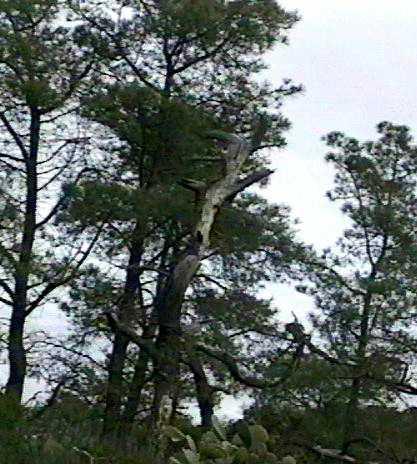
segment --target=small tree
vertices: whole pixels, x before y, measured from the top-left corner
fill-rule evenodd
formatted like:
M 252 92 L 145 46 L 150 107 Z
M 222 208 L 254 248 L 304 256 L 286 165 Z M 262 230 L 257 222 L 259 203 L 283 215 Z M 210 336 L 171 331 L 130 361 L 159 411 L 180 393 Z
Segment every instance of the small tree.
M 385 402 L 393 398 L 388 394 L 402 392 L 416 394 L 409 367 L 415 354 L 413 328 L 416 322 L 415 306 L 416 302 L 416 193 L 417 151 L 413 143 L 408 128 L 385 122 L 378 125 L 378 141 L 361 143 L 340 133 L 330 133 L 325 140 L 333 150 L 326 158 L 336 168 L 335 187 L 329 194 L 330 200 L 342 202 L 342 210 L 349 218 L 352 224 L 339 241 L 337 252 L 326 250 L 318 259 L 311 259 L 308 278 L 312 283 L 299 289 L 313 296 L 319 311 L 311 318 L 321 335 L 329 357 L 339 364 L 345 378 L 350 379 L 344 422 L 345 437 L 343 447 L 345 452 L 355 435 L 359 407 L 377 401 Z

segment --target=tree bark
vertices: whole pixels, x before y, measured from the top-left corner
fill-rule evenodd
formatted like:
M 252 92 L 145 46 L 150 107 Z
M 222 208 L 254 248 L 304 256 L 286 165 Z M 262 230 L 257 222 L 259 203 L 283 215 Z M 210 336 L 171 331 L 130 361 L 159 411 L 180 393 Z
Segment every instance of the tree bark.
M 133 377 L 129 387 L 129 390 L 123 414 L 123 421 L 126 431 L 130 431 L 135 419 L 139 406 L 142 394 L 142 392 L 147 381 L 147 375 L 149 364 L 152 358 L 148 352 L 141 347 L 137 358 Z M 151 342 L 155 334 L 155 326 L 149 325 L 145 327 L 143 334 L 143 338 L 148 340 Z
M 28 291 L 28 284 L 32 259 L 33 246 L 35 238 L 38 189 L 38 178 L 37 167 L 40 133 L 40 112 L 32 107 L 31 112 L 30 137 L 30 147 L 25 158 L 26 197 L 25 202 L 24 223 L 18 262 L 15 269 L 15 284 L 12 311 L 8 339 L 9 374 L 6 386 L 6 395 L 20 405 L 22 398 L 27 367 L 26 353 L 24 346 L 24 330 L 25 326 Z
M 158 353 L 158 357 L 154 361 L 154 396 L 152 410 L 151 425 L 155 428 L 160 421 L 161 406 L 165 397 L 169 397 L 173 401 L 173 394 L 175 391 L 175 384 L 178 380 L 180 367 L 180 363 L 181 349 L 179 345 L 181 338 L 180 333 L 165 327 L 161 327 L 156 344 L 156 349 Z
M 6 387 L 6 395 L 11 398 L 15 402 L 20 404 L 22 398 L 27 366 L 26 354 L 23 341 L 24 335 L 25 319 L 25 307 L 27 306 L 21 303 L 13 306 L 12 315 L 9 328 L 8 345 L 9 375 Z
M 191 358 L 189 361 L 189 365 L 193 374 L 196 389 L 196 393 L 200 414 L 201 426 L 204 428 L 208 428 L 212 427 L 212 420 L 214 413 L 214 389 L 210 385 L 203 367 L 199 359 L 195 358 Z
M 104 418 L 102 436 L 109 438 L 118 432 L 120 428 L 120 418 L 122 402 L 124 391 L 124 383 L 123 372 L 125 365 L 129 343 L 129 338 L 119 330 L 115 328 L 114 338 L 108 371 L 108 377 L 106 399 Z M 143 249 L 141 240 L 135 240 L 132 244 L 126 276 L 124 291 L 119 309 L 119 318 L 125 323 L 130 323 L 133 316 L 133 309 L 139 288 L 140 284 L 140 273 L 139 266 L 141 261 Z M 138 233 L 138 224 L 135 228 L 134 234 Z

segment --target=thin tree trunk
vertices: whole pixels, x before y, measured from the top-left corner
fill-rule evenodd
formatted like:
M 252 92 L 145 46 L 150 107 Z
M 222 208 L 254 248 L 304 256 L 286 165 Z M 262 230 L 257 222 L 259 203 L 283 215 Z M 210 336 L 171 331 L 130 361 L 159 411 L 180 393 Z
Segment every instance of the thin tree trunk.
M 104 418 L 102 436 L 109 438 L 117 433 L 120 428 L 120 418 L 124 386 L 123 372 L 126 360 L 129 341 L 125 334 L 116 329 L 115 331 L 108 372 L 108 378 Z M 132 244 L 129 260 L 124 291 L 119 311 L 120 318 L 123 322 L 128 323 L 132 320 L 133 314 L 133 309 L 140 285 L 140 271 L 139 266 L 141 261 L 143 249 L 141 240 L 135 240 Z M 134 234 L 138 233 L 138 224 L 135 229 Z
M 114 337 L 109 366 L 109 373 L 107 385 L 106 400 L 103 427 L 103 436 L 108 437 L 118 430 L 120 423 L 120 411 L 122 402 L 123 388 L 123 373 L 129 341 L 124 335 L 119 332 L 117 332 Z
M 212 427 L 212 420 L 214 413 L 214 389 L 210 386 L 204 369 L 200 361 L 196 358 L 190 358 L 189 365 L 193 374 L 196 391 L 197 400 L 200 412 L 201 426 L 204 428 L 208 428 Z
M 25 321 L 25 311 L 26 305 L 14 305 L 9 328 L 8 352 L 9 366 L 9 375 L 6 387 L 6 395 L 12 399 L 15 403 L 20 403 L 22 398 L 27 366 L 26 355 L 23 341 Z
M 141 350 L 138 356 L 133 377 L 131 382 L 123 415 L 123 422 L 125 425 L 127 431 L 130 431 L 135 419 L 141 400 L 143 390 L 147 380 L 146 376 L 147 374 L 150 357 L 147 351 Z
M 211 393 L 207 395 L 204 394 L 197 397 L 198 401 L 199 408 L 201 420 L 201 426 L 204 428 L 211 428 L 213 424 L 214 405 Z
M 176 419 L 179 413 L 179 410 L 181 402 L 181 398 L 180 393 L 181 389 L 180 374 L 179 375 L 176 382 L 175 381 L 175 386 L 172 395 L 172 410 L 170 419 L 171 423 Z
M 147 351 L 141 347 L 135 367 L 134 375 L 131 382 L 123 416 L 124 429 L 127 434 L 131 431 L 140 403 L 143 389 L 146 383 L 146 376 L 149 363 L 152 359 Z M 171 237 L 165 241 L 161 254 L 159 266 L 160 273 L 158 273 L 155 297 L 154 309 L 148 323 L 143 330 L 143 339 L 151 341 L 155 336 L 157 325 L 157 303 L 164 287 L 165 275 L 163 272 L 165 268 L 168 255 L 171 245 Z
M 364 299 L 362 317 L 361 315 L 360 334 L 356 355 L 357 365 L 354 374 L 355 376 L 352 382 L 350 390 L 349 401 L 346 408 L 344 426 L 344 436 L 342 448 L 342 452 L 343 454 L 347 453 L 349 444 L 355 437 L 357 430 L 357 426 L 358 412 L 362 387 L 362 381 L 361 376 L 363 375 L 364 365 L 369 339 L 369 321 L 371 309 L 372 297 L 372 293 L 367 293 Z M 374 281 L 375 277 L 376 271 L 373 271 L 370 278 Z
M 32 108 L 31 113 L 30 138 L 30 148 L 25 159 L 26 177 L 26 192 L 24 222 L 22 238 L 20 244 L 19 259 L 15 271 L 15 285 L 13 303 L 8 339 L 9 377 L 6 386 L 6 394 L 16 402 L 20 404 L 22 398 L 27 367 L 26 353 L 24 346 L 24 332 L 26 317 L 28 286 L 36 228 L 38 181 L 37 164 L 39 147 L 40 131 L 40 115 L 38 111 Z
M 352 382 L 350 389 L 349 401 L 345 413 L 344 434 L 344 438 L 342 448 L 342 455 L 347 453 L 349 444 L 355 436 L 357 428 L 357 425 L 359 402 L 361 390 L 361 381 L 359 377 L 356 377 Z
M 345 420 L 344 439 L 342 448 L 342 452 L 347 453 L 349 445 L 354 440 L 357 429 L 357 422 L 360 399 L 362 387 L 362 377 L 366 368 L 365 364 L 370 334 L 370 323 L 373 295 L 372 291 L 368 290 L 363 299 L 363 309 L 360 322 L 360 333 L 356 355 L 357 362 L 357 366 L 354 379 L 351 386 L 350 399 L 346 411 Z M 387 252 L 388 236 L 384 235 L 382 246 L 377 260 L 373 260 L 368 250 L 368 255 L 371 265 L 371 271 L 368 279 L 370 283 L 374 283 L 379 272 L 379 267 L 383 261 Z M 367 245 L 369 250 L 369 242 L 367 238 Z

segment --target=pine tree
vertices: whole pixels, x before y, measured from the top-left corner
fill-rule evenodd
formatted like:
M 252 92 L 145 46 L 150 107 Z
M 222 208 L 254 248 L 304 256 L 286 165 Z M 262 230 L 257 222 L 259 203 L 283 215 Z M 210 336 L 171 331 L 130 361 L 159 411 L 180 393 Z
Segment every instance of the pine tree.
M 417 321 L 414 309 L 416 302 L 415 232 L 416 228 L 416 149 L 407 127 L 385 122 L 378 125 L 379 140 L 361 143 L 338 132 L 327 135 L 326 140 L 332 151 L 326 158 L 336 168 L 335 187 L 329 194 L 330 200 L 342 202 L 342 210 L 353 224 L 346 230 L 335 251 L 326 250 L 318 259 L 312 259 L 309 278 L 311 284 L 299 289 L 314 296 L 319 312 L 313 316 L 313 323 L 321 333 L 328 355 L 337 361 L 346 378 L 350 379 L 344 424 L 345 434 L 343 448 L 346 452 L 355 434 L 360 407 L 379 400 L 386 402 L 401 392 L 416 394 L 408 371 L 414 355 L 415 336 L 412 329 Z
M 85 259 L 90 248 L 82 247 L 76 257 L 71 257 L 75 251 L 61 241 L 59 233 L 51 227 L 55 217 L 67 200 L 65 188 L 58 198 L 54 193 L 66 180 L 69 185 L 87 173 L 87 165 L 82 160 L 81 151 L 85 140 L 77 115 L 77 96 L 86 90 L 86 80 L 93 68 L 94 60 L 91 47 L 81 45 L 82 39 L 72 25 L 63 25 L 61 18 L 66 6 L 60 0 L 0 1 L 0 73 L 1 77 L 0 122 L 2 127 L 0 160 L 1 168 L 0 180 L 1 214 L 0 277 L 1 303 L 11 309 L 8 342 L 10 372 L 5 392 L 19 402 L 22 395 L 27 366 L 24 339 L 25 322 L 30 314 L 47 300 L 53 291 L 68 281 Z

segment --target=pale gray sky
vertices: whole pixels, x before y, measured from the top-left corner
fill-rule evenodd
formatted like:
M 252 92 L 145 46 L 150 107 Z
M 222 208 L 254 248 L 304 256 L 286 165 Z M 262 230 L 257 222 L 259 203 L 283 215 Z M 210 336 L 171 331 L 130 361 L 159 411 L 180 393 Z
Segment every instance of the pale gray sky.
M 288 136 L 288 148 L 276 155 L 274 166 L 277 170 L 267 191 L 268 198 L 276 202 L 283 202 L 290 205 L 294 215 L 300 219 L 300 237 L 320 249 L 332 245 L 343 229 L 346 223 L 336 205 L 330 203 L 325 197 L 325 193 L 333 184 L 333 171 L 324 161 L 326 147 L 320 138 L 330 131 L 339 130 L 362 139 L 375 139 L 375 127 L 378 122 L 386 120 L 409 125 L 415 133 L 417 109 L 417 84 L 415 78 L 417 66 L 416 38 L 417 14 L 417 2 L 410 0 L 313 0 L 281 0 L 281 4 L 286 8 L 298 10 L 303 18 L 290 33 L 290 46 L 278 48 L 267 57 L 270 69 L 265 76 L 277 85 L 283 77 L 288 77 L 305 85 L 305 92 L 287 102 L 283 110 L 293 123 L 293 127 Z M 301 315 L 311 308 L 311 303 L 306 297 L 297 294 L 285 287 L 268 287 L 268 294 L 273 295 L 285 318 L 289 318 L 291 309 Z
M 283 0 L 279 3 L 289 8 L 299 10 L 303 18 L 290 34 L 290 47 L 279 48 L 267 58 L 271 68 L 267 75 L 268 79 L 278 83 L 281 77 L 289 77 L 305 85 L 305 93 L 289 101 L 283 110 L 293 123 L 293 128 L 288 137 L 289 143 L 288 149 L 278 154 L 275 164 L 277 169 L 267 195 L 275 201 L 284 201 L 291 205 L 295 214 L 302 220 L 302 238 L 321 247 L 329 245 L 340 230 L 340 219 L 323 195 L 332 184 L 332 172 L 322 159 L 327 149 L 319 138 L 332 130 L 340 130 L 357 137 L 366 139 L 375 137 L 375 125 L 382 120 L 389 120 L 416 128 L 417 100 L 417 84 L 415 78 L 417 66 L 416 38 L 417 24 L 417 2 L 410 0 L 313 0 Z

